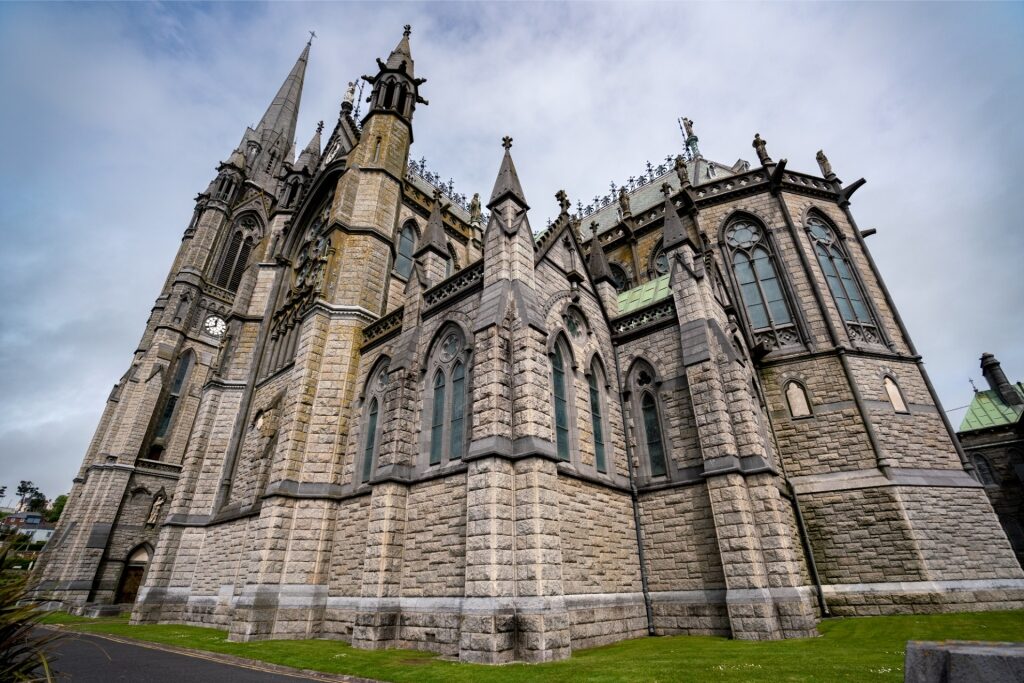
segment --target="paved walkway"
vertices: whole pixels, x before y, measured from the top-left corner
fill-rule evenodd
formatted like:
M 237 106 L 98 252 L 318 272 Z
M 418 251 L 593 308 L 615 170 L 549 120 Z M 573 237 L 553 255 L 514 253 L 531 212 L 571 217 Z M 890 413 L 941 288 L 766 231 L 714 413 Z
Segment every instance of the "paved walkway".
M 367 680 L 305 671 L 218 654 L 203 652 L 101 635 L 65 631 L 50 647 L 52 667 L 58 681 L 80 683 L 109 683 L 122 681 L 136 683 L 272 683 L 329 682 L 360 683 Z

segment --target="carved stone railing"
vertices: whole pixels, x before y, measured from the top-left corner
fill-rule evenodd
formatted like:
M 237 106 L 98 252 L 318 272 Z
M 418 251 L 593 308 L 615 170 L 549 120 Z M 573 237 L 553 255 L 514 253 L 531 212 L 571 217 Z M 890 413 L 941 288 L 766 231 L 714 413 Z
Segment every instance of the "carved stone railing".
M 183 466 L 170 463 L 142 458 L 136 459 L 136 469 L 139 470 L 172 474 L 176 476 L 180 474 Z
M 753 336 L 755 344 L 759 344 L 769 351 L 796 345 L 800 343 L 800 338 L 796 326 L 792 324 L 775 326 L 775 330 L 771 329 L 755 332 Z
M 703 184 L 695 187 L 695 194 L 698 199 L 722 194 L 768 180 L 763 170 L 755 172 L 737 176 L 730 176 L 718 182 Z
M 484 267 L 483 259 L 461 270 L 424 293 L 424 306 L 426 311 L 437 309 L 469 292 L 483 285 Z
M 364 349 L 369 346 L 386 338 L 400 331 L 402 326 L 404 307 L 399 307 L 370 324 L 365 327 L 362 332 L 363 341 L 362 346 Z
M 670 320 L 675 320 L 675 313 L 674 302 L 672 298 L 666 298 L 637 311 L 625 315 L 611 322 L 613 336 L 618 337 L 629 336 L 633 334 Z

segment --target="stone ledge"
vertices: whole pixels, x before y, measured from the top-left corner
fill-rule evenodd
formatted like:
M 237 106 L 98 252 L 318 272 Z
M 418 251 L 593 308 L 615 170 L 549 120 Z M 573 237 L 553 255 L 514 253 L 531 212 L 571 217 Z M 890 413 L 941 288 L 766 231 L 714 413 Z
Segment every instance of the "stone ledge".
M 907 643 L 904 670 L 906 683 L 972 683 L 979 681 L 994 683 L 1018 683 L 1024 679 L 1024 643 L 1014 643 L 963 641 L 923 642 L 911 641 Z

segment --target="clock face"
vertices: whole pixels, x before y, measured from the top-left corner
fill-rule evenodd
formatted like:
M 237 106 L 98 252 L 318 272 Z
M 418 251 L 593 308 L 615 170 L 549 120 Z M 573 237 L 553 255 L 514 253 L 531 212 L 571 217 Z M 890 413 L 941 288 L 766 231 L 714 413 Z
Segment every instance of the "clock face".
M 218 316 L 210 316 L 205 321 L 203 326 L 205 331 L 209 334 L 215 337 L 220 337 L 226 330 L 226 322 Z

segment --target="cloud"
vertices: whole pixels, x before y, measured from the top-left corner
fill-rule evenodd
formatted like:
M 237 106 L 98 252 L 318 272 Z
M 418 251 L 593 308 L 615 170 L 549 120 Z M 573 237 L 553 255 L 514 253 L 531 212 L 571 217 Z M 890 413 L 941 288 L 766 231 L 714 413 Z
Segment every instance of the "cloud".
M 982 350 L 997 353 L 1011 377 L 1024 377 L 1021 258 L 1024 236 L 1014 211 L 1016 167 L 1022 153 L 1022 5 L 740 4 L 599 3 L 595 4 L 170 4 L 0 6 L 0 126 L 6 132 L 0 222 L 7 257 L 0 275 L 0 484 L 31 478 L 51 497 L 69 489 L 110 387 L 125 370 L 192 211 L 192 203 L 249 125 L 257 121 L 313 29 L 317 31 L 303 95 L 297 146 L 304 146 L 320 118 L 332 125 L 347 82 L 374 69 L 374 57 L 386 56 L 410 22 L 417 74 L 429 79 L 423 90 L 431 105 L 416 110 L 414 155 L 466 193 L 489 191 L 500 159 L 502 134 L 515 137 L 514 155 L 537 229 L 558 211 L 552 195 L 560 188 L 583 202 L 681 149 L 676 116 L 694 118 L 704 155 L 727 163 L 753 156 L 749 140 L 760 131 L 775 158 L 787 157 L 791 168 L 815 171 L 814 152 L 823 147 L 843 180 L 869 179 L 852 206 L 860 227 L 879 229 L 868 242 L 948 409 L 969 401 L 968 375 L 980 379 L 977 360 Z

